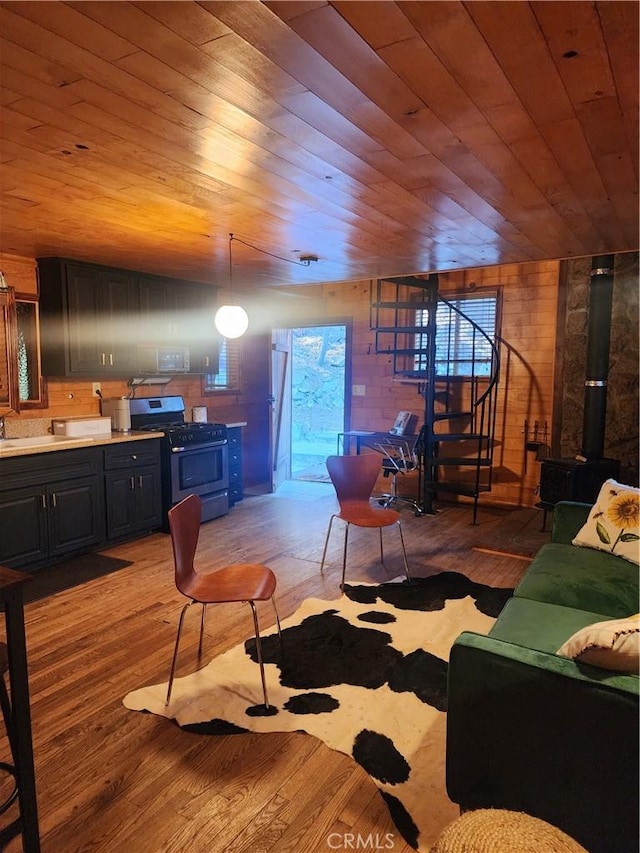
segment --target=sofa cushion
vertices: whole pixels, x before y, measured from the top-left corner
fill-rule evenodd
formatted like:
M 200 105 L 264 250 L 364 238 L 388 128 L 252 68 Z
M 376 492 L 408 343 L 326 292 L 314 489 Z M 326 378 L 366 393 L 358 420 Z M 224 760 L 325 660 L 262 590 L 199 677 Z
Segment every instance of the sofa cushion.
M 556 543 L 549 543 L 541 548 L 513 593 L 515 597 L 550 603 L 601 614 L 606 618 L 625 617 L 637 612 L 639 591 L 638 566 L 613 555 L 591 549 Z
M 636 564 L 640 564 L 640 538 L 638 534 L 640 521 L 640 489 L 621 484 L 613 479 L 609 479 L 602 485 L 597 499 L 590 512 L 586 522 L 573 540 L 573 545 L 595 549 L 619 556 Z
M 640 613 L 627 618 L 597 622 L 582 628 L 570 637 L 558 650 L 557 654 L 563 656 L 596 666 L 621 672 L 637 673 L 640 665 Z
M 547 653 L 555 654 L 557 650 L 567 639 L 586 626 L 605 620 L 606 616 L 573 608 L 525 599 L 512 598 L 507 603 L 489 632 L 490 637 Z

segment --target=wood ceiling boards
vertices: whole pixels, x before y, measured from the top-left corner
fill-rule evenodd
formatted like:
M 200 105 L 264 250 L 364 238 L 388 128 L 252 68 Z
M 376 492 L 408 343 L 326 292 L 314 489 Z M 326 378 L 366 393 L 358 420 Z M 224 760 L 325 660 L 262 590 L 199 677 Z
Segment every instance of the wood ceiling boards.
M 310 284 L 638 249 L 638 4 L 634 2 L 312 2 L 243 2 L 0 2 L 2 206 L 0 210 L 0 251 L 32 257 L 57 255 L 225 284 L 228 280 L 228 232 L 280 258 L 319 257 L 307 266 L 287 262 L 234 243 L 234 280 L 249 286 Z

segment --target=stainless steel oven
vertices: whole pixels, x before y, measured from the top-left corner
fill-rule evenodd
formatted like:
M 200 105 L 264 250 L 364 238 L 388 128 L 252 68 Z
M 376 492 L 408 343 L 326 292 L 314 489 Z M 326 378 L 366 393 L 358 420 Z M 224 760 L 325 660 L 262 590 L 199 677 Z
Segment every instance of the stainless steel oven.
M 177 503 L 189 494 L 197 494 L 201 497 L 203 509 L 202 521 L 208 520 L 228 512 L 228 493 L 229 479 L 228 446 L 226 436 L 211 442 L 190 442 L 185 440 L 191 434 L 185 430 L 172 429 L 164 438 L 169 440 L 169 453 L 168 470 L 171 492 L 171 505 Z M 214 431 L 220 429 L 217 425 L 213 425 Z
M 131 425 L 133 430 L 149 430 L 162 432 L 161 445 L 162 477 L 163 530 L 168 531 L 167 512 L 171 507 L 190 494 L 198 494 L 202 502 L 202 522 L 228 514 L 229 458 L 226 425 L 210 423 L 188 423 L 184 421 L 184 401 L 180 395 L 152 398 L 135 398 L 131 400 Z

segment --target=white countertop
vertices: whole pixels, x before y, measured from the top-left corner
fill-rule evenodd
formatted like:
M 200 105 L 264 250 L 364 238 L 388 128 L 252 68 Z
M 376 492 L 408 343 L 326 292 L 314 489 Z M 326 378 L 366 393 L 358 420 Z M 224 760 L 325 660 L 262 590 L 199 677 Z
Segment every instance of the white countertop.
M 125 443 L 149 439 L 160 439 L 164 434 L 160 432 L 145 432 L 133 431 L 128 433 L 114 432 L 107 434 L 74 437 L 49 435 L 26 438 L 10 438 L 0 441 L 0 459 L 5 458 L 38 454 L 87 447 Z

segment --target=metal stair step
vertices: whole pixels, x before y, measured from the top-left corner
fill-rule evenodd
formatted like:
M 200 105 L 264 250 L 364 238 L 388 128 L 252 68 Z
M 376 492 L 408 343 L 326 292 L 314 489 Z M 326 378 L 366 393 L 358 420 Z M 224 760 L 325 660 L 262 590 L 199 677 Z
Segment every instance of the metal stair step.
M 433 417 L 434 421 L 438 421 L 454 419 L 471 417 L 474 413 L 471 411 L 450 411 L 446 412 L 441 412 L 435 413 Z
M 377 333 L 395 333 L 402 334 L 407 333 L 425 335 L 426 337 L 426 327 L 423 325 L 410 325 L 379 326 L 374 327 Z M 416 309 L 416 307 L 420 307 L 420 303 L 408 303 L 404 305 L 400 303 L 394 303 L 393 306 L 386 306 L 388 307 L 409 309 L 410 308 Z M 418 352 L 423 351 L 424 348 L 417 348 Z
M 479 484 L 477 491 L 474 484 L 451 482 L 444 483 L 440 482 L 428 483 L 424 483 L 424 489 L 432 493 L 441 492 L 464 495 L 475 498 L 477 494 L 491 491 L 491 487 L 484 484 Z
M 432 440 L 435 442 L 450 441 L 473 441 L 477 442 L 483 440 L 490 440 L 490 436 L 487 434 L 473 433 L 432 433 Z
M 425 460 L 425 466 L 433 465 L 442 466 L 462 466 L 485 467 L 491 466 L 493 460 L 485 458 L 457 457 L 441 457 L 432 457 Z

